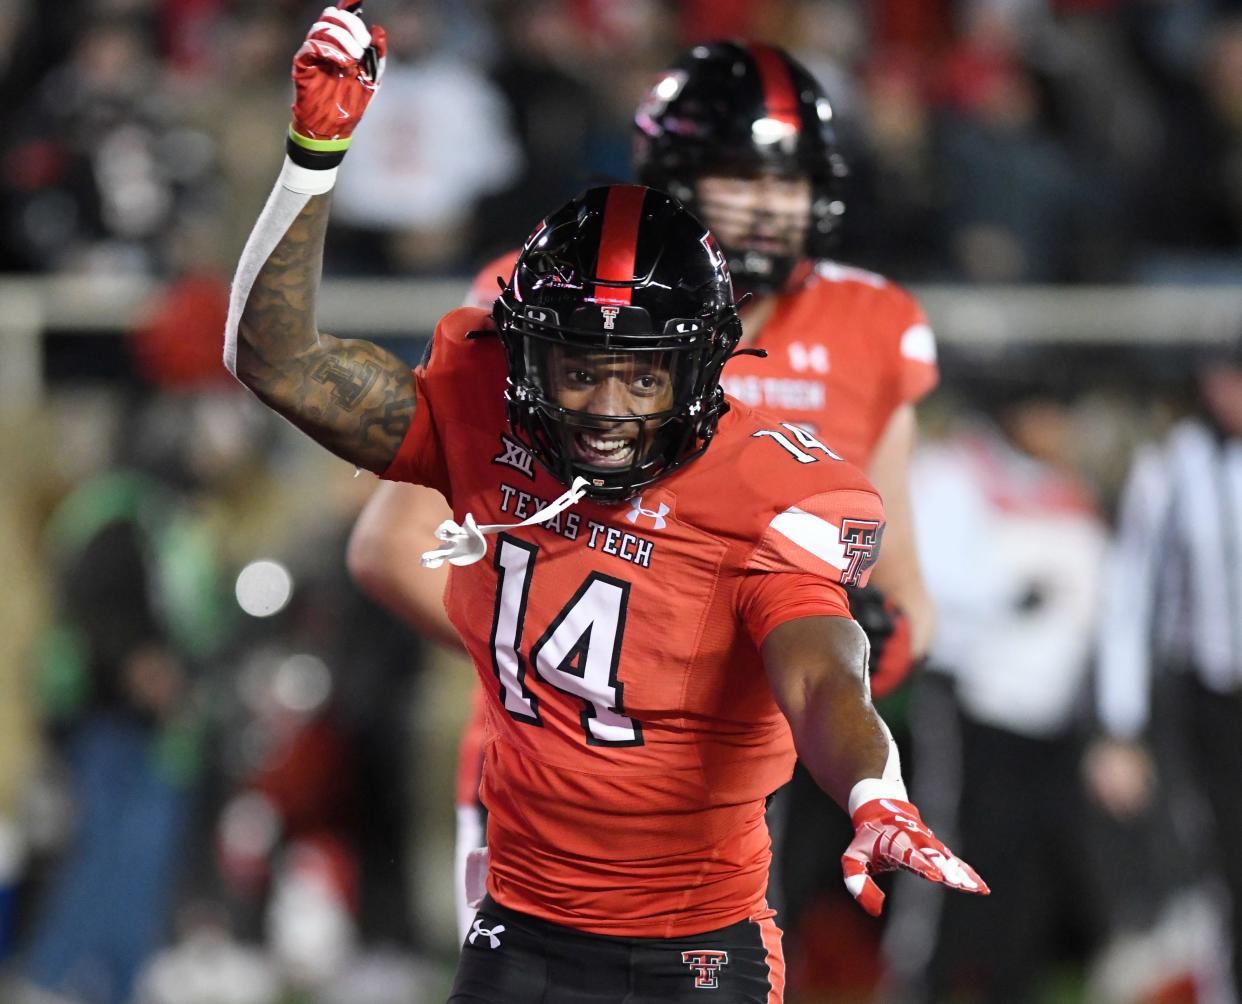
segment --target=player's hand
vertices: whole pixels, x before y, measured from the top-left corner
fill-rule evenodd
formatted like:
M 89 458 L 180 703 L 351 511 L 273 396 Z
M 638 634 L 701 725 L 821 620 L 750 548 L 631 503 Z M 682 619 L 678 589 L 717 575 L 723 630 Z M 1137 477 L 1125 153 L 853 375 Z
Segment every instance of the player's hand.
M 923 823 L 916 807 L 906 801 L 878 797 L 857 807 L 851 818 L 855 829 L 855 836 L 842 858 L 845 885 L 862 907 L 873 916 L 880 916 L 885 896 L 871 876 L 884 872 L 904 869 L 957 890 L 984 895 L 991 892 L 972 867 L 952 854 Z
M 291 138 L 301 146 L 314 152 L 343 152 L 371 99 L 379 87 L 387 50 L 386 34 L 380 26 L 368 27 L 357 12 L 361 6 L 360 0 L 350 0 L 338 6 L 329 6 L 319 16 L 293 60 L 292 74 L 295 86 L 295 99 L 292 106 Z
M 1120 820 L 1132 819 L 1148 809 L 1154 797 L 1156 784 L 1155 764 L 1148 750 L 1141 743 L 1104 738 L 1096 740 L 1088 747 L 1083 760 L 1084 777 L 1090 796 L 1111 815 Z
M 881 698 L 891 693 L 907 679 L 920 662 L 913 657 L 911 625 L 904 612 L 878 589 L 869 587 L 847 587 L 847 592 L 851 614 L 867 635 L 870 648 L 868 667 L 873 698 Z

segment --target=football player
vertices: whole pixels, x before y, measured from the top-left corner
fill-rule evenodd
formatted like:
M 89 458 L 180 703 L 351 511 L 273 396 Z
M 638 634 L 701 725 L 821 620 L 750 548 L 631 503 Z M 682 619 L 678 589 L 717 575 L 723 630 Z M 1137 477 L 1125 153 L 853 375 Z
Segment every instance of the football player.
M 907 292 L 880 276 L 827 259 L 843 211 L 839 189 L 845 170 L 834 139 L 831 105 L 817 82 L 798 62 L 776 47 L 726 42 L 697 46 L 659 77 L 635 114 L 635 166 L 642 183 L 671 192 L 705 221 L 722 244 L 738 294 L 752 294 L 741 310 L 744 344 L 767 353 L 734 357 L 723 371 L 725 391 L 813 433 L 869 475 L 883 497 L 888 521 L 883 552 L 867 590 L 851 590 L 851 610 L 870 635 L 872 694 L 882 697 L 899 685 L 930 643 L 933 613 L 916 558 L 908 497 L 908 465 L 916 428 L 914 403 L 936 383 L 935 339 L 919 306 Z M 431 572 L 413 560 L 427 537 L 450 513 L 434 489 L 383 483 L 363 511 L 351 539 L 348 562 L 357 581 L 428 636 L 451 646 L 461 645 L 443 610 L 445 571 Z M 483 729 L 482 700 L 478 692 L 461 746 L 457 782 L 458 924 L 467 931 L 473 915 L 464 874 L 483 833 L 478 797 Z M 489 309 L 497 294 L 497 276 L 510 277 L 517 251 L 491 262 L 477 276 L 466 303 Z M 812 787 L 800 771 L 794 814 L 823 812 L 806 791 Z M 809 893 L 815 877 L 786 874 L 788 884 Z M 792 857 L 817 872 L 820 864 L 801 848 Z M 790 838 L 805 829 L 794 816 Z
M 719 988 L 721 1000 L 779 1002 L 784 981 L 778 933 L 764 899 L 769 854 L 763 799 L 789 776 L 795 754 L 851 816 L 856 834 L 841 859 L 848 887 L 870 913 L 882 907 L 874 873 L 901 867 L 953 888 L 986 894 L 984 882 L 929 832 L 907 799 L 892 737 L 869 701 L 866 639 L 849 613 L 845 587 L 865 584 L 883 531 L 883 505 L 865 478 L 806 430 L 725 399 L 718 380 L 741 335 L 725 257 L 699 221 L 669 196 L 635 185 L 593 189 L 545 219 L 531 235 L 492 314 L 463 307 L 440 320 L 428 361 L 414 371 L 370 341 L 338 339 L 317 330 L 315 304 L 334 175 L 382 74 L 385 39 L 348 8 L 326 8 L 294 60 L 295 97 L 286 164 L 238 264 L 226 330 L 225 363 L 259 398 L 337 455 L 390 479 L 423 484 L 442 492 L 456 515 L 436 532 L 444 545 L 423 558 L 452 564 L 446 601 L 449 618 L 474 662 L 486 695 L 487 736 L 482 789 L 491 855 L 486 897 L 467 937 L 451 1001 L 696 1001 L 702 989 Z

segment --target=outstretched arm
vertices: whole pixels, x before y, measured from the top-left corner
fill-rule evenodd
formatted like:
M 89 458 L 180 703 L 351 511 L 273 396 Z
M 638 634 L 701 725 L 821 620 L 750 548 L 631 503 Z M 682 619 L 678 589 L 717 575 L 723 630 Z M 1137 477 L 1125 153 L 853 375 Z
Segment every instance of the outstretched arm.
M 872 705 L 866 678 L 867 641 L 860 627 L 851 618 L 826 617 L 803 617 L 786 622 L 771 631 L 760 650 L 774 696 L 791 727 L 799 758 L 822 789 L 845 808 L 851 790 L 860 779 L 888 777 L 900 781 L 900 769 L 887 727 Z
M 962 891 L 985 894 L 990 890 L 970 866 L 953 855 L 923 823 L 916 807 L 908 801 L 898 755 L 887 727 L 872 706 L 866 673 L 867 645 L 861 628 L 849 617 L 813 616 L 789 620 L 769 632 L 760 651 L 774 695 L 790 724 L 798 756 L 820 786 L 850 813 L 856 836 L 841 858 L 846 886 L 868 913 L 879 915 L 885 897 L 871 876 L 900 868 Z
M 334 453 L 362 467 L 381 473 L 394 457 L 413 419 L 416 398 L 410 368 L 395 356 L 367 341 L 338 339 L 318 331 L 315 308 L 334 176 L 355 128 L 379 84 L 387 43 L 382 28 L 369 29 L 355 12 L 357 0 L 325 9 L 294 58 L 293 74 L 296 90 L 285 168 L 245 248 L 233 285 L 226 336 L 225 365 L 258 397 Z

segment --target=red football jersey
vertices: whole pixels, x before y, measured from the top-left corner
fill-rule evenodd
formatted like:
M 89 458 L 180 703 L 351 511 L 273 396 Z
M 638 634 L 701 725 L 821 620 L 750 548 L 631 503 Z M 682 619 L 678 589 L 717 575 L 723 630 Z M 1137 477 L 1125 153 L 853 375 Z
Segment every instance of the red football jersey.
M 726 365 L 721 383 L 732 396 L 808 429 L 850 462 L 866 470 L 877 441 L 896 407 L 917 401 L 934 387 L 938 379 L 935 338 L 919 305 L 905 290 L 874 273 L 826 260 L 805 263 L 753 345 L 766 349 L 768 357 L 738 356 Z M 477 699 L 463 738 L 457 774 L 457 804 L 470 805 L 477 799 L 483 722 Z M 498 292 L 497 278 L 510 278 L 519 254 L 516 249 L 492 260 L 477 273 L 465 304 L 489 310 Z
M 938 382 L 935 337 L 919 304 L 908 292 L 876 273 L 826 260 L 805 263 L 752 345 L 767 350 L 767 358 L 744 355 L 733 358 L 725 367 L 721 384 L 730 395 L 808 429 L 852 463 L 866 470 L 874 447 L 896 408 L 924 397 Z M 495 259 L 478 271 L 465 304 L 488 309 L 498 294 L 497 277 L 510 278 L 519 253 L 515 250 Z
M 512 277 L 520 252 L 513 250 L 497 257 L 483 266 L 475 276 L 464 302 L 465 306 L 477 307 L 489 311 L 500 292 L 497 278 L 507 282 Z
M 570 927 L 605 934 L 666 938 L 725 926 L 762 910 L 770 854 L 763 799 L 790 778 L 794 757 L 790 731 L 772 696 L 758 651 L 765 634 L 785 621 L 809 615 L 850 616 L 842 584 L 862 583 L 877 554 L 883 519 L 881 501 L 864 476 L 805 431 L 734 402 L 705 455 L 622 504 L 607 506 L 585 500 L 543 525 L 509 529 L 490 539 L 487 558 L 451 572 L 445 604 L 486 689 L 487 732 L 481 797 L 488 810 L 489 892 L 502 904 Z M 481 310 L 462 308 L 441 320 L 427 365 L 416 370 L 418 401 L 414 423 L 385 477 L 431 485 L 444 493 L 460 522 L 470 512 L 478 523 L 518 523 L 565 490 L 510 436 L 503 401 L 507 372 L 499 339 L 465 334 L 492 326 Z
M 722 383 L 727 393 L 810 430 L 852 463 L 866 469 L 876 444 L 894 411 L 901 405 L 919 400 L 934 387 L 938 379 L 935 338 L 920 307 L 909 293 L 879 275 L 831 261 L 807 262 L 790 290 L 779 296 L 774 313 L 751 345 L 767 350 L 767 359 L 744 355 L 733 358 L 724 369 Z

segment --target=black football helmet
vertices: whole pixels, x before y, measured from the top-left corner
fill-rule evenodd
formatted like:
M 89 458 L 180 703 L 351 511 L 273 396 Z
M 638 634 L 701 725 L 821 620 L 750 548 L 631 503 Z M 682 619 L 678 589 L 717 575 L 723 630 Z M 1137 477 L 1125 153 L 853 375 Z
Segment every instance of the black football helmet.
M 659 77 L 635 113 L 634 164 L 641 183 L 668 191 L 702 217 L 695 181 L 704 174 L 745 175 L 770 172 L 789 177 L 804 176 L 811 181 L 811 205 L 803 254 L 781 254 L 754 248 L 724 246 L 736 289 L 765 293 L 781 289 L 802 256 L 819 257 L 827 255 L 844 209 L 839 189 L 847 168 L 836 147 L 831 103 L 814 77 L 784 50 L 770 45 L 720 42 L 696 46 Z
M 511 278 L 494 305 L 493 315 L 508 361 L 507 412 L 513 433 L 557 479 L 567 486 L 579 475 L 588 481 L 587 495 L 598 502 L 618 502 L 692 461 L 706 449 L 727 406 L 718 380 L 741 335 L 726 259 L 703 224 L 667 194 L 639 186 L 615 185 L 590 189 L 545 219 L 526 241 Z

